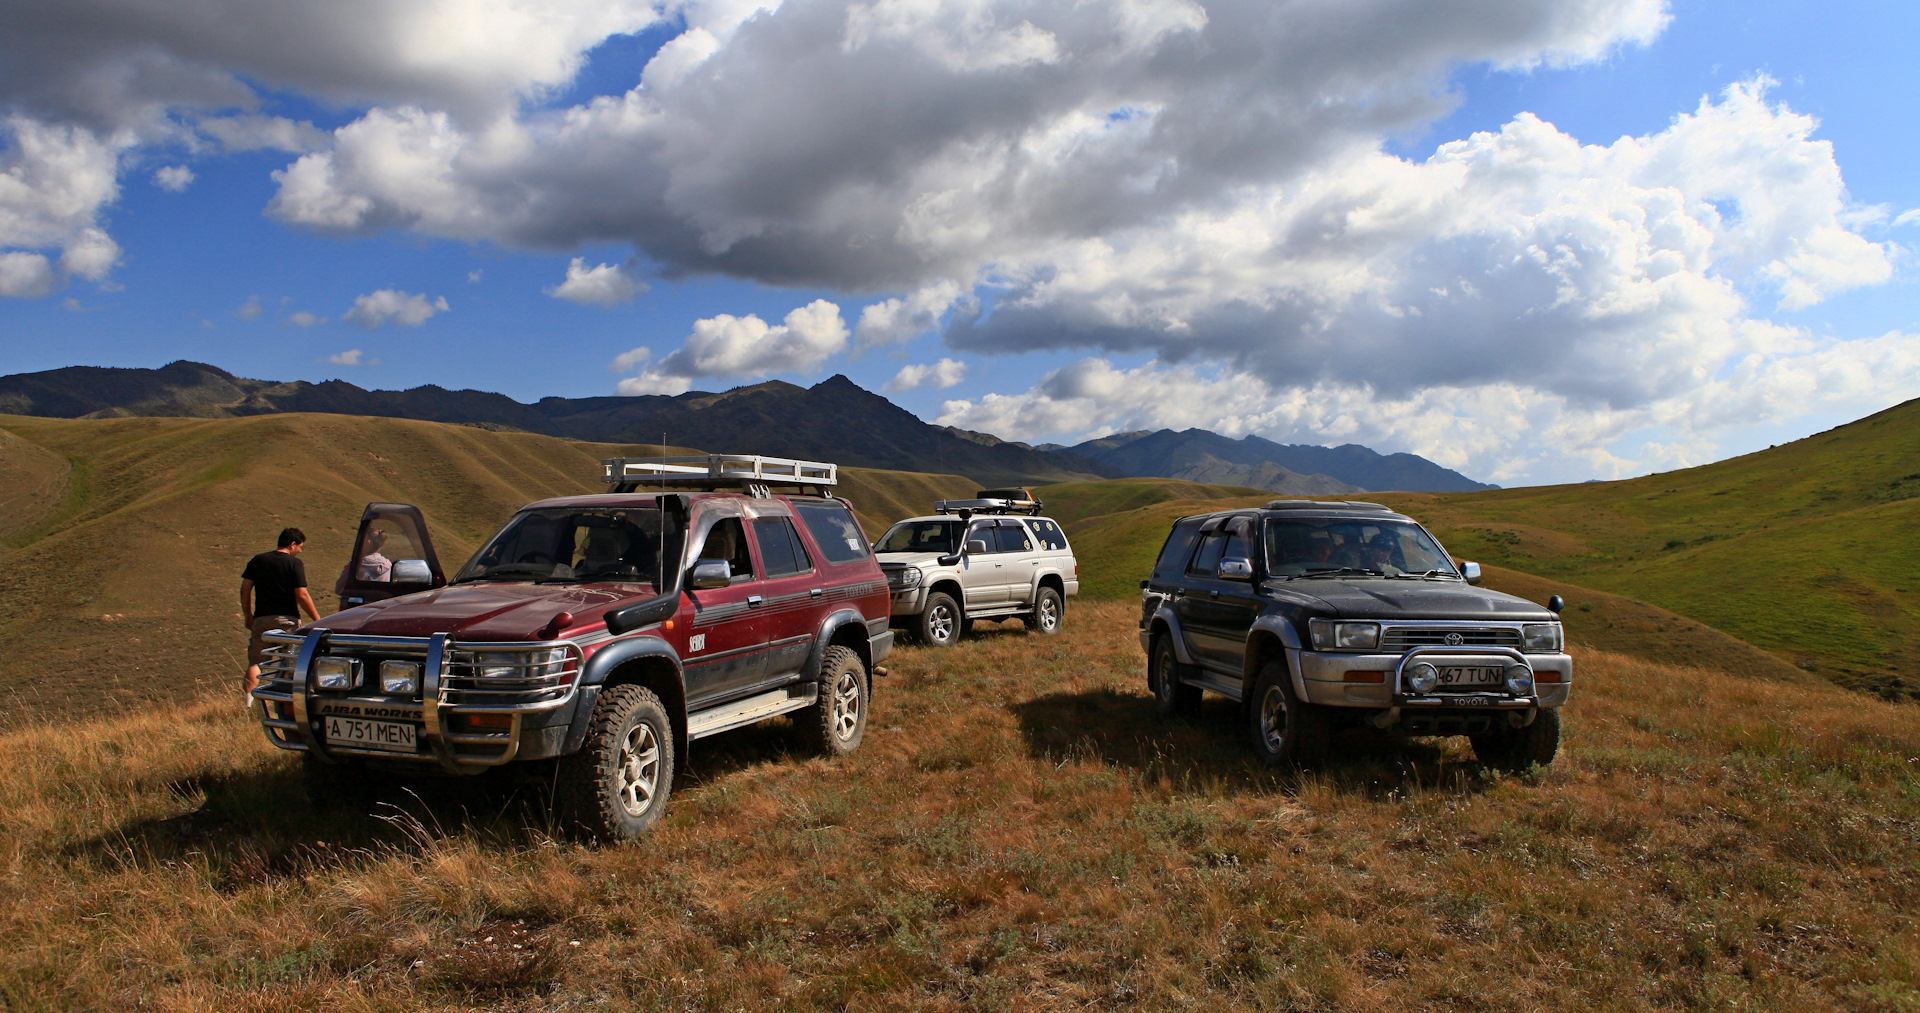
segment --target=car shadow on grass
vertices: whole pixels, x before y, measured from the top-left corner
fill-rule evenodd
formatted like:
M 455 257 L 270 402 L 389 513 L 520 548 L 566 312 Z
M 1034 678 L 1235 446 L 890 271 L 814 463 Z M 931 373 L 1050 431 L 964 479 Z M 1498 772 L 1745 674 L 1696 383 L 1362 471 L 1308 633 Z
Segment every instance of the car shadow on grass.
M 1444 739 L 1394 737 L 1368 729 L 1345 729 L 1337 733 L 1327 759 L 1308 770 L 1264 767 L 1253 755 L 1247 718 L 1238 704 L 1209 694 L 1196 716 L 1161 717 L 1151 697 L 1103 689 L 1041 696 L 1010 706 L 1031 755 L 1057 765 L 1076 760 L 1093 760 L 1134 771 L 1142 781 L 1180 792 L 1296 793 L 1310 782 L 1328 785 L 1339 792 L 1380 799 L 1397 798 L 1411 791 L 1479 792 L 1499 782 L 1500 774 L 1476 760 L 1459 758 Z

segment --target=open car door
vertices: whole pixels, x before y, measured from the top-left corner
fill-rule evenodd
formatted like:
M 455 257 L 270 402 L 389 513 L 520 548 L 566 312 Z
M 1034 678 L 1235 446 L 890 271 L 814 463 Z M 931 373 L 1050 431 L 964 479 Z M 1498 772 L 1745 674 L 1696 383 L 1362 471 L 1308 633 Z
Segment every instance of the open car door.
M 370 503 L 363 512 L 351 554 L 334 585 L 343 609 L 445 585 L 447 581 L 433 549 L 420 509 L 408 504 Z

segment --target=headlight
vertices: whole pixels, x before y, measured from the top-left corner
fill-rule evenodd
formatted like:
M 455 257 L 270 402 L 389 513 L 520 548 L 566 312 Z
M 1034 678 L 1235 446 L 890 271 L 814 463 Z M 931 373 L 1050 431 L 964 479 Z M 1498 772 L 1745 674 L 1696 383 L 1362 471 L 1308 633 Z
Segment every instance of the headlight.
M 1311 637 L 1316 650 L 1371 650 L 1377 647 L 1379 640 L 1379 624 L 1371 622 L 1335 622 L 1328 620 L 1312 620 L 1309 625 Z
M 347 657 L 324 657 L 313 660 L 312 667 L 315 685 L 322 690 L 341 691 L 355 688 L 359 683 L 361 664 L 360 659 Z
M 919 586 L 924 578 L 923 572 L 915 566 L 894 572 L 893 576 L 896 586 L 902 588 L 910 588 Z
M 553 648 L 544 650 L 477 652 L 474 657 L 474 674 L 481 678 L 524 679 L 538 678 L 558 673 L 566 661 L 567 653 L 566 648 Z
M 1407 669 L 1407 687 L 1416 693 L 1423 694 L 1432 691 L 1439 681 L 1440 674 L 1436 666 L 1426 662 L 1419 662 Z
M 1532 653 L 1557 653 L 1562 649 L 1563 639 L 1563 626 L 1558 623 L 1541 623 L 1539 624 L 1523 624 L 1522 629 L 1523 642 L 1525 651 Z
M 413 662 L 388 660 L 381 663 L 379 670 L 381 691 L 386 694 L 409 696 L 419 691 L 421 666 Z
M 1530 669 L 1523 665 L 1512 665 L 1505 669 L 1506 682 L 1510 693 L 1516 696 L 1532 696 L 1534 692 L 1534 682 L 1533 675 Z

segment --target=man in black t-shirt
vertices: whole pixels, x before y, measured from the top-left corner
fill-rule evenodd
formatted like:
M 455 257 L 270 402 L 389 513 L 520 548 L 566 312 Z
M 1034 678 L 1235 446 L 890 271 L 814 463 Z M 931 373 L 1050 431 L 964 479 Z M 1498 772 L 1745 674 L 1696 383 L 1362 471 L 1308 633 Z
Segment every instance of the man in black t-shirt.
M 300 529 L 289 527 L 280 532 L 277 550 L 260 553 L 250 559 L 243 573 L 240 591 L 241 616 L 251 634 L 243 685 L 251 708 L 250 694 L 257 684 L 261 664 L 268 646 L 263 634 L 273 630 L 291 630 L 297 628 L 299 612 L 303 610 L 309 618 L 318 621 L 317 610 L 308 590 L 303 562 L 299 558 L 306 537 Z

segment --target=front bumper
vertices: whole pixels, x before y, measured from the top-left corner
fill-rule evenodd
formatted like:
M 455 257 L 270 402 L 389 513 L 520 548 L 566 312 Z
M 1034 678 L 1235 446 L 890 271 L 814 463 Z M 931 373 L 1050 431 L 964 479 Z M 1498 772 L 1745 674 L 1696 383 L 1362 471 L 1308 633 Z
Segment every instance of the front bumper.
M 1499 710 L 1526 710 L 1537 707 L 1557 708 L 1565 705 L 1571 692 L 1572 660 L 1568 654 L 1526 654 L 1506 648 L 1417 648 L 1401 654 L 1369 654 L 1289 649 L 1289 658 L 1308 702 L 1325 706 L 1408 709 L 1415 710 L 1467 708 Z M 1515 696 L 1503 686 L 1453 692 L 1412 693 L 1404 684 L 1403 670 L 1420 658 L 1460 666 L 1505 666 L 1519 660 L 1534 672 L 1534 696 Z M 1380 672 L 1379 682 L 1350 681 L 1350 675 L 1369 675 Z
M 260 704 L 263 729 L 270 743 L 279 748 L 312 754 L 327 760 L 359 758 L 438 766 L 452 773 L 471 773 L 517 760 L 560 755 L 579 693 L 578 676 L 583 658 L 578 647 L 566 641 L 515 643 L 455 643 L 445 634 L 416 638 L 335 635 L 317 628 L 304 635 L 268 634 L 281 647 L 262 669 L 260 685 L 251 694 Z M 422 664 L 420 692 L 413 698 L 384 696 L 365 690 L 332 692 L 315 689 L 310 675 L 313 659 L 332 652 L 376 658 L 417 660 Z M 495 654 L 527 653 L 528 657 L 557 649 L 567 652 L 568 662 L 560 675 L 508 679 L 491 684 L 486 679 L 460 673 L 458 657 L 480 651 Z M 416 747 L 411 751 L 371 748 L 326 739 L 327 719 L 335 717 L 412 725 Z
M 898 589 L 890 589 L 890 617 L 918 616 L 924 610 L 927 593 L 927 586 L 923 584 L 912 588 Z

